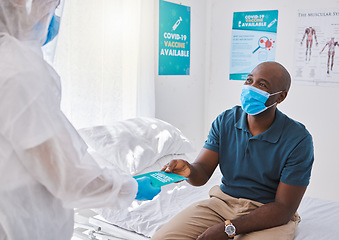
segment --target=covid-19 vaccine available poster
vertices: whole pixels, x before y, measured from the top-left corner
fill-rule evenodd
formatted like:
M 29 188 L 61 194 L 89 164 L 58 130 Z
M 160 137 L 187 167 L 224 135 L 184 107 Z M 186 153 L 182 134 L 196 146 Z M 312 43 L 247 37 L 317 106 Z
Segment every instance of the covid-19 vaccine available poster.
M 231 44 L 230 77 L 229 75 L 230 80 L 246 80 L 247 76 L 255 66 L 262 62 L 275 60 L 275 56 L 276 40 L 278 20 L 278 10 L 270 10 L 266 11 L 236 12 L 234 12 L 233 16 L 232 37 Z
M 190 75 L 190 23 L 191 11 L 190 7 L 165 1 L 159 0 L 159 75 Z

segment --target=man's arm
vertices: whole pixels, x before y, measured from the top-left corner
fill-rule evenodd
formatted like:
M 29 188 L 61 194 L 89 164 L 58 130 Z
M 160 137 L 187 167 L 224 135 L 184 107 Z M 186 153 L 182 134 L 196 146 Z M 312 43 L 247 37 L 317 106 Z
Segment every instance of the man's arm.
M 323 48 L 320 53 L 322 53 L 328 44 L 327 42 Z
M 307 29 L 306 29 L 303 36 L 301 41 L 300 44 L 302 44 L 307 32 Z
M 316 45 L 318 45 L 317 36 L 316 37 L 316 32 L 313 28 L 313 32 L 316 43 Z
M 274 202 L 266 204 L 258 208 L 249 214 L 236 219 L 232 220 L 232 223 L 236 226 L 237 234 L 245 233 L 265 229 L 282 225 L 288 223 L 291 219 L 297 210 L 307 187 L 300 187 L 289 185 L 281 182 L 279 184 Z
M 236 228 L 236 235 L 265 229 L 282 225 L 288 223 L 291 219 L 297 210 L 299 206 L 301 200 L 305 192 L 307 187 L 299 187 L 290 185 L 280 182 L 276 194 L 275 201 L 271 203 L 265 204 L 248 214 L 235 219 L 230 219 L 232 223 Z M 214 239 L 212 240 L 225 239 L 227 236 L 224 231 L 225 227 L 224 222 L 223 222 L 208 228 L 202 235 L 197 238 L 200 240 L 205 239 Z
M 30 174 L 39 182 L 47 188 L 50 193 L 61 200 L 66 208 L 72 208 L 77 207 L 82 208 L 97 207 L 99 208 L 108 206 L 112 208 L 118 208 L 127 207 L 133 200 L 137 192 L 137 182 L 129 174 L 121 173 L 118 168 L 102 169 L 88 153 L 85 148 L 86 146 L 80 146 L 80 138 L 74 134 L 73 139 L 66 128 L 59 128 L 60 136 L 54 136 L 39 145 L 33 147 L 26 150 L 20 155 L 22 163 Z
M 175 173 L 188 178 L 187 182 L 188 181 L 191 185 L 198 186 L 204 185 L 209 179 L 213 173 L 218 164 L 219 160 L 219 154 L 211 150 L 203 148 L 196 159 L 194 163 L 191 164 L 186 161 L 180 159 L 178 160 L 173 160 L 168 164 L 163 167 L 162 171 L 170 172 Z

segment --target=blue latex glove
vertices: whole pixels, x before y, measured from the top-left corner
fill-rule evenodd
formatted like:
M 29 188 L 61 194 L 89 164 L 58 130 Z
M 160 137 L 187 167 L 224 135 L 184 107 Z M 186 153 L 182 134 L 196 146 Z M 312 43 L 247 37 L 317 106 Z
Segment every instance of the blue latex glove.
M 54 14 L 51 20 L 48 30 L 47 38 L 45 43 L 42 45 L 46 45 L 49 42 L 53 40 L 57 35 L 59 31 L 60 23 L 60 17 L 59 17 Z
M 143 177 L 136 179 L 138 183 L 138 188 L 137 197 L 136 195 L 135 199 L 141 201 L 152 200 L 156 195 L 160 193 L 161 189 L 161 187 L 154 187 L 152 186 L 150 178 L 145 176 L 146 177 Z

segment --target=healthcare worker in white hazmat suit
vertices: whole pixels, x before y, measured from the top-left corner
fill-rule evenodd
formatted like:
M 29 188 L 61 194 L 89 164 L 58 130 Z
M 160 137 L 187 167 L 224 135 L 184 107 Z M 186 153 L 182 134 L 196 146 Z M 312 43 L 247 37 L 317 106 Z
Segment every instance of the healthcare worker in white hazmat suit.
M 149 179 L 144 179 L 137 181 L 129 175 L 122 173 L 116 169 L 101 169 L 86 151 L 87 147 L 74 128 L 60 110 L 60 81 L 56 72 L 43 59 L 41 47 L 46 41 L 49 27 L 55 9 L 60 0 L 0 0 L 0 180 L 0 239 L 21 240 L 25 239 L 38 240 L 64 240 L 72 238 L 73 228 L 73 208 L 96 208 L 103 207 L 120 208 L 127 207 L 134 199 L 143 200 L 151 199 L 161 190 L 152 186 Z

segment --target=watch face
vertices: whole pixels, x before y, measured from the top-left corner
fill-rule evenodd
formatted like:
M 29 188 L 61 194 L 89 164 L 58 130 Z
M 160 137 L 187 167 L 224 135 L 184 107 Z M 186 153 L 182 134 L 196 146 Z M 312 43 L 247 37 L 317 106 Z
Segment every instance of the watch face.
M 235 227 L 232 225 L 228 225 L 225 227 L 225 231 L 229 236 L 234 234 L 235 232 Z

